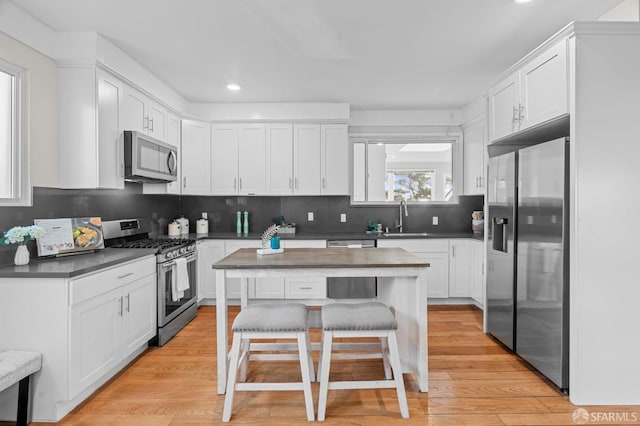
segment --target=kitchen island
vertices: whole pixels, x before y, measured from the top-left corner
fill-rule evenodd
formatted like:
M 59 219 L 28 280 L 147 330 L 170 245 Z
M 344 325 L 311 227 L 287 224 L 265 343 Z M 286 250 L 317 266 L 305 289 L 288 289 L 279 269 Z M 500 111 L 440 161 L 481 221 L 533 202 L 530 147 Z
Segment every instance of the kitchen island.
M 421 392 L 428 392 L 427 369 L 427 289 L 426 274 L 429 263 L 401 249 L 393 248 L 355 249 L 333 248 L 312 248 L 286 249 L 283 253 L 261 256 L 256 254 L 256 249 L 239 249 L 213 265 L 216 275 L 217 359 L 218 394 L 225 394 L 228 365 L 228 320 L 226 282 L 227 278 L 241 278 L 242 306 L 247 304 L 248 278 L 294 276 L 317 277 L 378 277 L 378 290 L 377 299 L 391 307 L 395 313 L 398 324 L 398 340 L 403 372 L 416 374 Z M 331 303 L 331 299 L 325 299 L 323 303 Z

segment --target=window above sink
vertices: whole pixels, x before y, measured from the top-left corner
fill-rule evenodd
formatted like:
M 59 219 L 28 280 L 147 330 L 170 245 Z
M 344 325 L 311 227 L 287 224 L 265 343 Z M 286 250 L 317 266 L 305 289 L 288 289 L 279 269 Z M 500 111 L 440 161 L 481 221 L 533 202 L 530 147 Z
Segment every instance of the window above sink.
M 422 135 L 418 136 L 400 135 L 379 135 L 363 137 L 352 137 L 353 173 L 352 204 L 373 204 L 377 205 L 396 204 L 401 201 L 418 204 L 426 204 L 435 203 L 444 204 L 457 202 L 458 188 L 461 184 L 461 152 L 459 135 Z

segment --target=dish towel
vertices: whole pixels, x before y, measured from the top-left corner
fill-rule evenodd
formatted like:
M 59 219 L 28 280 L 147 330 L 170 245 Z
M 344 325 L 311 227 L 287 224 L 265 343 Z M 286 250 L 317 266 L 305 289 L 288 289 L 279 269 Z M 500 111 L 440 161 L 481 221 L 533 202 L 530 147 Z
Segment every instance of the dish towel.
M 175 267 L 172 274 L 172 301 L 176 302 L 184 297 L 184 292 L 190 288 L 189 278 L 187 268 L 187 262 L 185 258 L 179 258 L 175 260 Z

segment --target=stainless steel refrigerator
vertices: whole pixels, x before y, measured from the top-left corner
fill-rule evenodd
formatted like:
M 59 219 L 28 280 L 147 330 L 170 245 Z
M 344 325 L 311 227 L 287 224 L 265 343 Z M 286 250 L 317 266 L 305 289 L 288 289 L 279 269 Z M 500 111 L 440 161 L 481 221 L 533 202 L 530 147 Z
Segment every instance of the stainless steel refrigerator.
M 569 276 L 568 259 L 568 139 L 560 138 L 490 158 L 487 201 L 489 218 L 487 254 L 487 331 L 516 353 L 563 390 L 568 391 L 568 280 Z

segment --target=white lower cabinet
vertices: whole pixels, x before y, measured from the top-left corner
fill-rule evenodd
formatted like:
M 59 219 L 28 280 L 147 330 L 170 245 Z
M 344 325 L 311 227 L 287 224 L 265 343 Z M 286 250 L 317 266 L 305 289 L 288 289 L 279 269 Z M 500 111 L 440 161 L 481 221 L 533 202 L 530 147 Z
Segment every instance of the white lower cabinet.
M 471 241 L 471 288 L 472 298 L 483 308 L 485 304 L 484 299 L 485 299 L 484 282 L 484 243 L 481 241 Z
M 145 274 L 144 265 L 133 264 L 116 268 L 119 279 L 109 280 L 119 286 L 109 291 L 78 302 L 70 307 L 69 365 L 74 367 L 69 370 L 69 397 L 73 398 L 101 377 L 129 355 L 148 342 L 156 333 L 156 320 L 157 307 L 155 264 L 153 270 L 146 269 L 147 274 L 138 279 L 139 274 Z M 71 282 L 72 287 L 92 285 L 96 278 L 102 281 L 99 273 L 88 278 Z
M 245 248 L 254 248 L 256 249 L 261 247 L 261 240 L 225 240 L 225 257 L 240 249 Z M 241 299 L 240 278 L 232 278 L 227 280 L 227 298 L 232 299 Z M 254 288 L 255 279 L 249 279 L 249 298 L 255 297 L 254 291 L 255 287 Z
M 43 357 L 43 368 L 32 382 L 33 390 L 30 400 L 33 422 L 57 422 L 123 368 L 148 346 L 148 341 L 155 336 L 157 323 L 156 257 L 151 255 L 133 261 L 72 278 L 0 278 L 0 285 L 0 341 L 3 348 L 16 348 L 39 352 Z M 0 418 L 15 419 L 15 403 L 13 393 L 0 393 Z M 25 316 L 25 306 L 29 306 L 29 315 Z
M 257 299 L 319 299 L 326 298 L 326 278 L 322 277 L 269 277 L 267 278 L 256 278 L 253 284 L 253 297 Z M 285 249 L 298 248 L 314 248 L 326 246 L 326 240 L 281 240 L 281 247 Z
M 198 303 L 204 299 L 215 299 L 216 295 L 216 289 L 215 272 L 211 266 L 225 256 L 225 245 L 223 240 L 202 240 L 197 242 L 198 268 L 197 284 L 198 292 Z
M 248 294 L 249 299 L 319 299 L 326 298 L 326 277 L 265 277 L 261 278 L 249 279 Z M 230 254 L 241 248 L 261 248 L 261 240 L 227 240 L 223 242 L 225 256 Z M 310 248 L 326 246 L 326 240 L 281 240 L 281 248 Z M 227 297 L 231 299 L 240 299 L 240 280 L 236 278 L 227 279 Z M 199 262 L 203 261 L 199 250 Z M 204 298 L 216 297 L 214 292 L 213 296 L 204 296 Z M 215 280 L 213 286 L 215 290 Z
M 396 247 L 401 248 L 429 262 L 430 266 L 427 271 L 427 294 L 428 298 L 449 298 L 449 242 L 445 239 L 428 239 L 402 240 L 394 239 L 392 240 L 378 240 L 377 247 Z
M 449 297 L 471 297 L 471 293 L 472 289 L 471 284 L 471 241 L 462 239 L 450 240 L 450 248 L 449 253 L 450 257 L 449 264 Z

